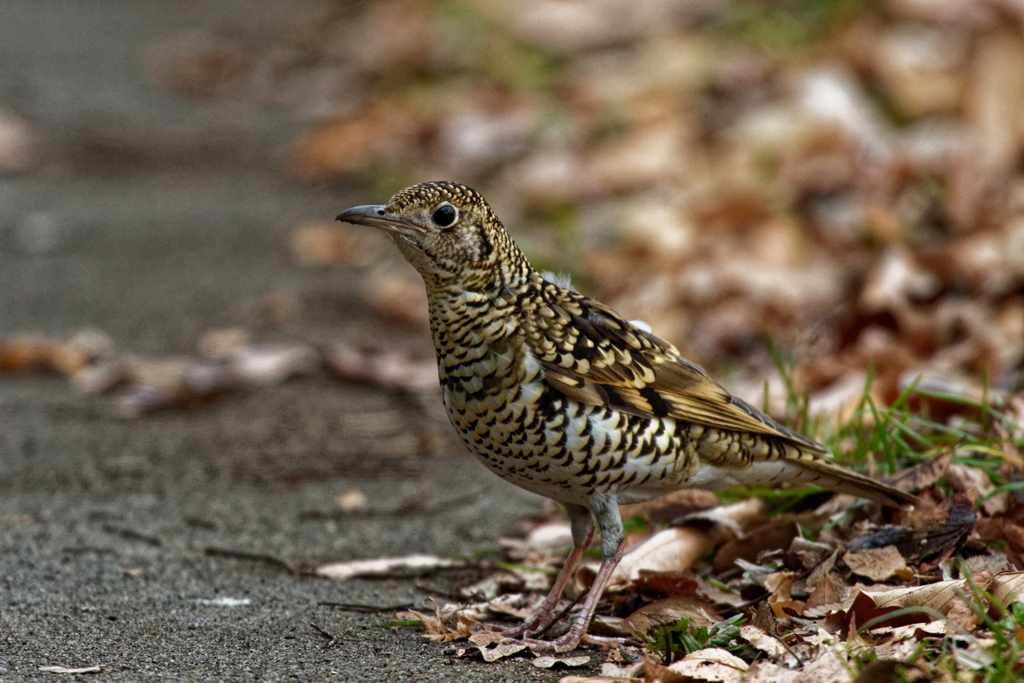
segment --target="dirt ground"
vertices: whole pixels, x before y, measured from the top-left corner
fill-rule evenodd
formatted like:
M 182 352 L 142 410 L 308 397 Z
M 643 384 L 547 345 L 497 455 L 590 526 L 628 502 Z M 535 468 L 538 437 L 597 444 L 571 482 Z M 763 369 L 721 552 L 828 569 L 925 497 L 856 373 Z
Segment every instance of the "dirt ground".
M 315 378 L 231 395 L 209 407 L 125 421 L 111 416 L 108 399 L 84 397 L 59 376 L 0 376 L 0 681 L 70 679 L 68 675 L 38 672 L 41 666 L 107 666 L 88 680 L 553 681 L 565 673 L 540 671 L 523 659 L 489 665 L 456 660 L 412 631 L 384 628 L 392 614 L 344 613 L 320 601 L 387 606 L 416 603 L 459 578 L 451 574 L 404 580 L 332 582 L 300 574 L 324 562 L 422 552 L 450 556 L 495 546 L 495 539 L 540 506 L 540 500 L 485 473 L 445 431 L 431 455 L 408 455 L 381 445 L 423 427 L 424 417 L 404 399 L 372 389 Z M 293 125 L 268 108 L 240 102 L 192 103 L 152 90 L 144 75 L 145 47 L 163 34 L 266 11 L 284 12 L 290 3 L 172 3 L 149 1 L 2 0 L 0 12 L 0 104 L 32 123 L 43 140 L 40 162 L 28 173 L 0 178 L 0 334 L 27 331 L 58 335 L 89 325 L 110 333 L 119 348 L 140 354 L 192 353 L 202 331 L 230 325 L 248 326 L 258 338 L 328 342 L 352 336 L 360 315 L 351 273 L 302 269 L 288 258 L 285 234 L 299 220 L 328 218 L 349 205 L 381 200 L 344 189 L 302 189 L 280 179 L 280 157 Z M 308 511 L 332 509 L 334 496 L 354 487 L 368 494 L 374 514 L 328 519 L 309 518 Z M 257 301 L 280 291 L 299 302 L 298 313 L 280 326 L 260 326 Z M 272 563 L 206 555 L 208 546 L 272 554 L 296 566 L 296 575 Z M 332 647 L 309 625 L 312 620 L 338 639 Z M 353 433 L 350 426 L 365 419 L 384 428 Z M 203 603 L 222 598 L 249 601 L 237 607 Z

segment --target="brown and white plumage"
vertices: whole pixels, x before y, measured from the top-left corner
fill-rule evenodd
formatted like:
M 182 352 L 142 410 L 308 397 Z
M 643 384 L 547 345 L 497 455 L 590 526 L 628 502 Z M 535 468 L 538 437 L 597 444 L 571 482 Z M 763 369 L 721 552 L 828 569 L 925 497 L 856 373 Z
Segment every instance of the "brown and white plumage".
M 605 583 L 623 551 L 623 531 L 617 503 L 654 497 L 679 488 L 694 487 L 717 490 L 748 482 L 807 482 L 893 506 L 913 504 L 914 497 L 825 461 L 827 451 L 819 444 L 783 426 L 726 391 L 695 364 L 683 358 L 672 344 L 629 322 L 604 305 L 542 277 L 530 265 L 482 197 L 473 190 L 452 182 L 416 184 L 395 195 L 387 205 L 356 207 L 340 214 L 338 219 L 385 229 L 424 279 L 444 401 L 450 419 L 470 450 L 498 475 L 522 487 L 563 503 L 572 523 L 575 547 L 539 614 L 510 635 L 529 634 L 546 626 L 564 586 L 590 541 L 596 520 L 602 529 L 603 566 L 581 613 L 568 633 L 552 642 L 530 641 L 534 649 L 570 650 L 580 644 Z

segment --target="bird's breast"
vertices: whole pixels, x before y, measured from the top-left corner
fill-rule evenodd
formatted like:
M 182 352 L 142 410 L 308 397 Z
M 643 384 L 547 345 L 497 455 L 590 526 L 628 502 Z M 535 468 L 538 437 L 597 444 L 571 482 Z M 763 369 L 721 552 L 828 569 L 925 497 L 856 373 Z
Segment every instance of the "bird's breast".
M 608 407 L 577 402 L 545 382 L 545 370 L 526 340 L 521 327 L 511 313 L 501 314 L 475 296 L 461 296 L 430 312 L 444 402 L 449 419 L 469 449 L 496 474 L 526 489 L 563 502 L 581 502 L 593 491 L 618 492 L 626 489 L 676 487 L 688 477 L 693 447 L 687 448 L 687 429 L 675 420 L 637 416 Z

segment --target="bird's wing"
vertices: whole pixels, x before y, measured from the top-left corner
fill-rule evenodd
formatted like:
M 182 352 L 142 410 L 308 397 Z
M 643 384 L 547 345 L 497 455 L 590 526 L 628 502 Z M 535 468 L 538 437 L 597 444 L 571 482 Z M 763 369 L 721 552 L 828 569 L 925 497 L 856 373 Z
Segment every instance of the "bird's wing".
M 626 412 L 653 417 L 669 417 L 716 428 L 769 435 L 809 453 L 828 453 L 821 445 L 777 423 L 760 411 L 732 395 L 711 379 L 701 367 L 681 357 L 673 345 L 631 324 L 605 305 L 546 282 L 541 287 L 542 296 L 520 305 L 524 339 L 545 369 L 545 379 L 550 387 L 579 402 L 607 406 Z

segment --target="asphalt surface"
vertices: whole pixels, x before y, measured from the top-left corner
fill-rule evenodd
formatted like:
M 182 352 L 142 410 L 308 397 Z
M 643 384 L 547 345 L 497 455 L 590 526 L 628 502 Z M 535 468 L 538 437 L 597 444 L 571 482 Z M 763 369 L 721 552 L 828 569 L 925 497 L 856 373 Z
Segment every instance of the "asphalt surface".
M 76 677 L 81 680 L 554 681 L 565 673 L 537 670 L 525 658 L 494 664 L 454 660 L 441 645 L 424 642 L 414 629 L 387 629 L 392 614 L 351 613 L 318 603 L 353 603 L 383 607 L 417 603 L 470 577 L 451 572 L 414 579 L 328 581 L 303 574 L 324 562 L 424 552 L 450 556 L 486 549 L 540 506 L 540 499 L 505 484 L 479 467 L 445 429 L 401 397 L 320 377 L 235 393 L 209 406 L 125 420 L 112 416 L 108 398 L 82 396 L 61 376 L 0 375 L 0 681 L 70 680 L 74 675 L 39 672 L 40 666 L 105 667 L 101 673 Z M 148 44 L 162 36 L 247 16 L 267 24 L 294 3 L 170 3 L 151 0 L 2 0 L 0 12 L 0 104 L 30 121 L 44 139 L 40 162 L 30 173 L 0 178 L 0 336 L 20 331 L 59 335 L 87 326 L 103 330 L 125 351 L 148 356 L 193 353 L 199 336 L 211 328 L 242 325 L 258 338 L 326 343 L 365 334 L 367 317 L 356 296 L 359 273 L 299 268 L 286 253 L 286 232 L 300 220 L 328 219 L 345 206 L 379 200 L 346 188 L 300 188 L 281 178 L 281 156 L 296 125 L 278 112 L 249 102 L 184 101 L 150 87 L 142 65 Z M 333 509 L 335 496 L 357 488 L 370 498 L 369 512 L 329 519 L 309 513 Z M 281 292 L 298 302 L 296 314 L 271 326 L 258 316 L 260 299 Z M 208 547 L 280 558 L 297 571 L 273 561 L 209 555 Z M 400 447 L 425 432 L 435 435 L 429 450 Z M 311 621 L 336 638 L 330 646 Z

